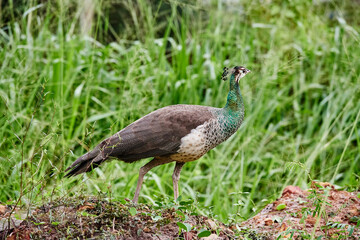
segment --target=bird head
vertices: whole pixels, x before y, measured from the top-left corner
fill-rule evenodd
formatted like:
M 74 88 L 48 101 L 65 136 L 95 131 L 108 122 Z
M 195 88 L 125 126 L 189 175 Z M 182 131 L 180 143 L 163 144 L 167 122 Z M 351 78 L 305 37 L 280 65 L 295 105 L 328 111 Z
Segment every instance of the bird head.
M 238 83 L 240 79 L 250 72 L 251 72 L 250 70 L 242 66 L 235 66 L 235 67 L 230 69 L 226 67 L 224 67 L 224 71 L 222 75 L 222 80 L 226 81 L 229 74 L 234 75 L 235 81 Z

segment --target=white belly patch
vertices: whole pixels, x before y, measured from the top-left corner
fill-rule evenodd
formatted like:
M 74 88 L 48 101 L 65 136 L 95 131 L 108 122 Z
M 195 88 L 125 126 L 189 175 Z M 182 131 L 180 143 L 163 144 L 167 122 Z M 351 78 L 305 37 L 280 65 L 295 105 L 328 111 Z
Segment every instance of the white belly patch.
M 181 162 L 186 162 L 193 161 L 198 159 L 219 143 L 216 139 L 218 137 L 213 131 L 209 131 L 209 129 L 213 129 L 216 125 L 216 121 L 213 120 L 206 122 L 202 125 L 199 125 L 196 129 L 190 130 L 192 131 L 181 139 L 181 144 L 179 148 L 178 153 L 171 155 L 171 159 Z

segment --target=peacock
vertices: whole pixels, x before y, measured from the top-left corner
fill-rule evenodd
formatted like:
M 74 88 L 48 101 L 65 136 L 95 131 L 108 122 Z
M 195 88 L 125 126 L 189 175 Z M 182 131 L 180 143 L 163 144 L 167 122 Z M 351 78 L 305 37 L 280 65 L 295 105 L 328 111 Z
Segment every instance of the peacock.
M 138 181 L 133 200 L 134 203 L 137 203 L 145 174 L 155 167 L 164 164 L 175 162 L 175 167 L 172 176 L 173 183 L 174 199 L 177 200 L 179 195 L 178 183 L 181 170 L 185 163 L 197 160 L 210 150 L 226 140 L 238 130 L 244 119 L 244 105 L 239 85 L 239 80 L 251 71 L 241 66 L 237 66 L 231 69 L 225 68 L 221 79 L 226 80 L 230 74 L 230 87 L 225 107 L 219 108 L 196 105 L 185 105 L 181 104 L 164 107 L 152 112 L 137 120 L 112 136 L 104 140 L 92 150 L 80 157 L 65 170 L 67 178 L 73 176 L 90 171 L 109 159 L 118 159 L 127 163 L 132 163 L 139 160 L 147 158 L 153 158 L 146 164 L 140 168 Z

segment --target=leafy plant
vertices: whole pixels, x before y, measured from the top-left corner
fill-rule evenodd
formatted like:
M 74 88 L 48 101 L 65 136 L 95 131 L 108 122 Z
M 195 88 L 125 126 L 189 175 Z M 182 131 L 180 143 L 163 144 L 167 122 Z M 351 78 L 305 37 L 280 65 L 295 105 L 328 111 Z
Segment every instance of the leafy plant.
M 198 238 L 207 237 L 211 235 L 211 232 L 210 231 L 205 229 L 201 229 L 198 233 L 197 236 Z
M 183 231 L 187 232 L 191 231 L 192 227 L 191 224 L 182 222 L 177 222 L 177 224 L 179 227 L 179 235 L 181 232 L 181 230 L 185 230 Z
M 129 208 L 129 213 L 133 216 L 134 216 L 138 213 L 137 212 L 136 208 L 132 207 Z

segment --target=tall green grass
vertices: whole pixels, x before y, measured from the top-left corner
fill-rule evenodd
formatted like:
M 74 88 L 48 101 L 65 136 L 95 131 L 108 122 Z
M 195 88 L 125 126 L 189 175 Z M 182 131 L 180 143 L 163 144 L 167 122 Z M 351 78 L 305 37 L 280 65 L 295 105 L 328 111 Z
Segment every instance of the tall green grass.
M 116 33 L 114 42 L 99 41 L 109 32 L 113 31 L 104 7 L 109 2 L 103 1 L 96 5 L 91 38 L 80 34 L 79 11 L 73 1 L 41 2 L 29 1 L 22 10 L 10 4 L 5 10 L 9 20 L 1 20 L 0 39 L 0 94 L 1 98 L 0 139 L 0 201 L 17 200 L 30 205 L 48 201 L 52 197 L 85 194 L 109 193 L 116 198 L 131 198 L 135 190 L 138 170 L 146 161 L 129 164 L 117 161 L 107 163 L 88 174 L 69 179 L 63 178 L 65 169 L 77 158 L 105 138 L 113 134 L 140 117 L 161 107 L 173 104 L 196 104 L 220 107 L 225 105 L 228 83 L 219 80 L 223 66 L 244 65 L 253 71 L 240 82 L 246 108 L 245 121 L 239 131 L 228 140 L 197 161 L 186 164 L 181 175 L 180 186 L 182 198 L 196 199 L 200 213 L 217 215 L 220 220 L 240 220 L 249 216 L 280 195 L 283 188 L 290 184 L 306 188 L 311 180 L 329 181 L 352 190 L 359 187 L 360 157 L 360 90 L 359 5 L 345 1 L 243 1 L 235 6 L 222 3 L 186 3 L 174 1 L 151 4 L 147 0 L 126 1 L 131 17 L 127 31 Z M 140 202 L 153 203 L 160 199 L 173 200 L 171 176 L 173 163 L 156 168 L 148 173 L 141 194 Z M 164 6 L 169 9 L 163 15 L 159 10 Z M 21 17 L 16 17 L 17 10 L 21 12 Z M 167 20 L 159 22 L 159 16 Z

